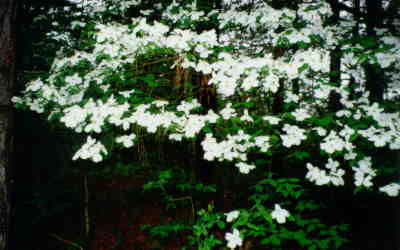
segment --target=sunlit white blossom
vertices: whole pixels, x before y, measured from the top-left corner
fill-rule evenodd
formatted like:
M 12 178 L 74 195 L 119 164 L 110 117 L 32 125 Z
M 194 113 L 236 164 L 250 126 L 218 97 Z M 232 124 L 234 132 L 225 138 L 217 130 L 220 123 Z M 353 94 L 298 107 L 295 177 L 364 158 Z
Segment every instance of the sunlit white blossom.
M 241 237 L 240 236 L 240 232 L 235 228 L 232 233 L 228 232 L 225 234 L 225 238 L 227 241 L 227 247 L 231 249 L 236 249 L 234 248 L 238 247 L 242 246 L 243 241 Z
M 124 146 L 124 147 L 128 148 L 133 146 L 134 145 L 133 141 L 136 137 L 136 135 L 134 134 L 130 134 L 132 135 L 127 135 L 121 136 L 117 138 L 116 137 L 116 142 L 119 143 L 123 144 Z
M 290 215 L 290 213 L 285 209 L 281 208 L 279 204 L 275 204 L 274 210 L 273 210 L 271 214 L 272 218 L 276 220 L 279 224 L 282 224 L 286 222 L 287 217 L 291 216 Z
M 316 167 L 309 163 L 307 163 L 307 166 L 308 172 L 306 175 L 306 180 L 307 178 L 310 182 L 314 182 L 317 185 L 325 185 L 329 183 L 330 181 L 330 179 L 325 170 L 322 170 L 317 167 Z
M 371 157 L 366 157 L 358 162 L 358 167 L 352 167 L 355 173 L 354 176 L 355 182 L 354 182 L 356 186 L 361 186 L 370 187 L 373 185 L 372 180 L 376 175 L 376 170 L 372 169 L 372 166 Z
M 235 210 L 228 213 L 225 213 L 226 217 L 227 215 L 226 222 L 230 223 L 231 222 L 237 218 L 239 217 L 240 212 L 237 210 Z
M 76 160 L 80 158 L 83 159 L 89 159 L 93 161 L 94 162 L 99 162 L 103 160 L 103 155 L 107 154 L 107 151 L 103 144 L 89 136 L 87 139 L 86 143 L 82 145 L 82 146 L 74 155 L 72 160 Z
M 379 188 L 380 191 L 385 193 L 389 196 L 396 197 L 394 196 L 398 196 L 400 189 L 400 185 L 397 183 L 391 183 L 387 185 Z
M 285 147 L 290 147 L 295 145 L 296 146 L 300 145 L 302 140 L 306 139 L 305 132 L 305 130 L 298 127 L 299 126 L 285 124 L 282 130 L 287 133 L 280 136 L 282 141 L 282 142 Z
M 250 164 L 247 164 L 243 162 L 240 162 L 235 165 L 237 167 L 238 167 L 240 172 L 244 174 L 248 174 L 250 171 L 251 170 L 255 169 L 255 166 Z

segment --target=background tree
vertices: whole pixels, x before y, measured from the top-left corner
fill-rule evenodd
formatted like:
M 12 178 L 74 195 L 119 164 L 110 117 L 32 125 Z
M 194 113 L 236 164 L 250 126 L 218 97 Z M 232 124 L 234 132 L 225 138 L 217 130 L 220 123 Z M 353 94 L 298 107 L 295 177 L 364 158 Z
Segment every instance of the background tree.
M 61 214 L 76 201 L 79 194 L 65 188 L 65 168 L 70 163 L 67 151 L 72 150 L 55 129 L 46 125 L 36 114 L 15 110 L 14 138 L 15 154 L 13 165 L 14 185 L 13 196 L 13 218 L 11 222 L 10 243 L 10 249 L 42 249 L 44 244 L 51 247 L 54 242 L 49 240 L 48 233 L 56 233 L 57 223 L 53 216 Z M 56 38 L 49 38 L 49 33 L 64 29 L 64 25 L 71 23 L 69 11 L 76 11 L 77 6 L 67 1 L 59 0 L 22 0 L 17 2 L 17 15 L 15 24 L 16 40 L 16 75 L 14 88 L 15 92 L 21 91 L 29 80 L 36 77 L 49 69 L 57 51 L 63 42 Z
M 13 144 L 13 117 L 11 99 L 13 93 L 15 81 L 16 51 L 16 11 L 17 3 L 13 0 L 5 0 L 0 3 L 0 249 L 7 249 L 8 239 L 9 239 L 11 211 L 12 205 L 11 199 L 13 178 L 12 160 Z

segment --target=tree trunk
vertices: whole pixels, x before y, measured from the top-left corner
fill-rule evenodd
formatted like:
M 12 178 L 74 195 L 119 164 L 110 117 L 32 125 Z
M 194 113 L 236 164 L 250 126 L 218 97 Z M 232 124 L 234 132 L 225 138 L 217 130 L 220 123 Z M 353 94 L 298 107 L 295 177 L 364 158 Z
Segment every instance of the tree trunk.
M 8 249 L 9 229 L 11 214 L 11 203 L 10 194 L 12 181 L 11 180 L 11 156 L 13 145 L 12 129 L 13 117 L 11 100 L 15 78 L 15 64 L 16 42 L 15 36 L 16 16 L 16 0 L 0 0 L 0 250 Z
M 337 86 L 340 86 L 341 76 L 341 61 L 342 59 L 340 53 L 341 50 L 340 45 L 337 45 L 334 50 L 330 52 L 331 59 L 330 64 L 330 71 L 331 73 L 329 81 Z M 329 96 L 329 102 L 328 107 L 331 112 L 336 112 L 342 108 L 340 101 L 340 94 L 335 91 L 332 91 Z M 330 2 L 333 13 L 331 21 L 335 25 L 339 23 L 340 17 L 340 13 L 339 2 L 338 0 L 334 0 Z
M 368 63 L 365 68 L 366 78 L 366 88 L 370 93 L 370 101 L 374 102 L 383 103 L 384 97 L 383 99 L 386 86 L 384 78 L 384 73 L 378 69 L 375 65 Z M 376 47 L 378 47 L 378 43 L 376 39 L 376 33 L 375 29 L 382 26 L 383 15 L 382 4 L 382 0 L 366 0 L 366 9 L 367 13 L 366 20 L 366 29 L 367 35 L 370 39 L 374 39 L 377 43 Z

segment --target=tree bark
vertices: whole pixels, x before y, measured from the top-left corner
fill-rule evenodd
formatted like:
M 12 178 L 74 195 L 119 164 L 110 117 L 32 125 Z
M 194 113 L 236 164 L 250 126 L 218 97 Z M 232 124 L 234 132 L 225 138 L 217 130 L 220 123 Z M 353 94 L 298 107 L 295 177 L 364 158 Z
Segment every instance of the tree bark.
M 365 66 L 366 80 L 366 88 L 370 93 L 370 101 L 374 102 L 383 103 L 384 98 L 384 94 L 386 87 L 383 72 L 378 69 L 375 65 L 369 63 Z M 368 37 L 376 40 L 376 33 L 375 29 L 381 27 L 383 18 L 382 0 L 366 0 L 366 9 L 367 13 L 366 22 L 366 32 Z
M 330 70 L 331 74 L 330 78 L 330 82 L 335 84 L 336 86 L 340 86 L 341 76 L 341 57 L 340 53 L 341 49 L 340 45 L 337 45 L 330 53 Z M 335 91 L 332 91 L 329 96 L 328 105 L 328 109 L 332 112 L 336 112 L 342 108 L 340 101 L 340 94 Z M 338 25 L 340 18 L 340 8 L 338 0 L 333 0 L 329 2 L 333 12 L 331 19 L 332 24 Z
M 10 199 L 12 180 L 11 179 L 11 158 L 13 150 L 13 138 L 12 134 L 13 114 L 11 100 L 14 85 L 15 77 L 16 29 L 16 0 L 0 0 L 0 250 L 7 249 L 8 247 L 11 212 L 11 199 Z

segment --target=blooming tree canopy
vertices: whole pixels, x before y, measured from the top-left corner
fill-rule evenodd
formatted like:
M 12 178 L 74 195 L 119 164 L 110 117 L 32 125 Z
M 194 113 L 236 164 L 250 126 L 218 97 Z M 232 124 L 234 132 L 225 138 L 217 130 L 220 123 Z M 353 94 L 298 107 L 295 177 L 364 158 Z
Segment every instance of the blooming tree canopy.
M 17 107 L 26 108 L 44 115 L 51 122 L 56 122 L 87 139 L 73 155 L 73 160 L 87 160 L 99 164 L 108 160 L 111 155 L 133 147 L 141 135 L 135 133 L 135 128 L 143 128 L 148 134 L 161 133 L 170 140 L 183 143 L 200 137 L 204 161 L 223 162 L 237 169 L 238 174 L 248 174 L 259 168 L 267 168 L 258 159 L 272 159 L 277 155 L 304 167 L 304 178 L 315 185 L 350 186 L 381 191 L 390 196 L 398 196 L 400 185 L 390 181 L 374 183 L 381 170 L 374 153 L 376 148 L 400 150 L 400 113 L 389 105 L 399 98 L 400 40 L 387 29 L 373 26 L 375 37 L 371 39 L 368 24 L 362 23 L 354 15 L 335 9 L 329 1 L 313 1 L 296 4 L 296 8 L 277 8 L 263 1 L 241 2 L 224 3 L 222 7 L 209 12 L 203 11 L 195 1 L 175 2 L 160 2 L 148 9 L 140 9 L 134 17 L 121 23 L 111 22 L 103 14 L 108 11 L 107 4 L 120 5 L 113 10 L 124 16 L 142 3 L 134 0 L 118 2 L 113 1 L 91 6 L 90 15 L 103 17 L 71 22 L 71 30 L 81 34 L 75 48 L 61 49 L 54 61 L 49 74 L 30 82 L 20 96 L 13 99 Z M 369 71 L 371 67 L 383 77 L 386 86 L 382 101 L 371 98 Z M 269 216 L 282 225 L 292 213 L 276 203 Z M 238 229 L 234 228 L 232 233 L 226 233 L 227 246 L 232 249 L 243 244 Z M 228 223 L 243 214 L 236 211 L 226 214 Z M 212 106 L 204 99 L 204 95 L 217 100 Z M 199 30 L 199 26 L 212 28 Z

